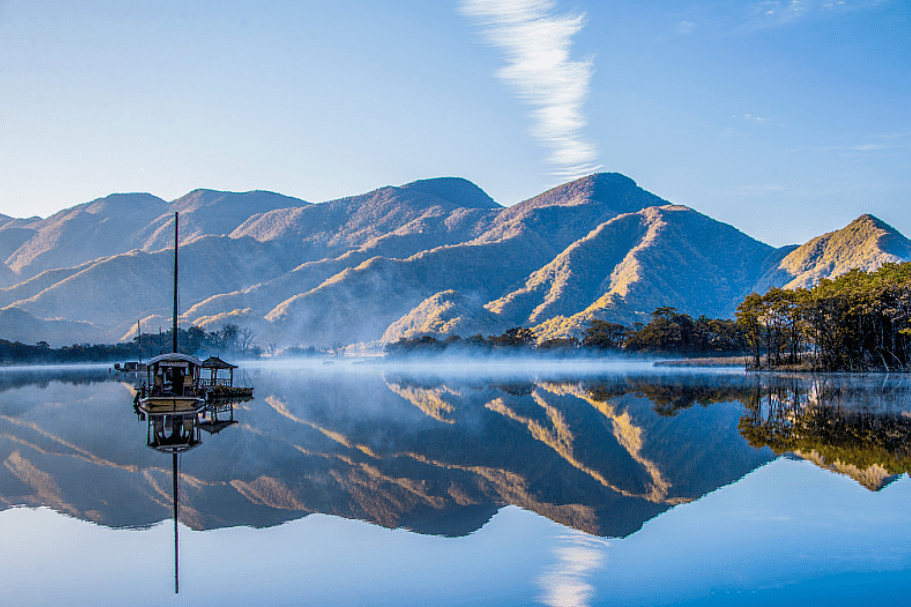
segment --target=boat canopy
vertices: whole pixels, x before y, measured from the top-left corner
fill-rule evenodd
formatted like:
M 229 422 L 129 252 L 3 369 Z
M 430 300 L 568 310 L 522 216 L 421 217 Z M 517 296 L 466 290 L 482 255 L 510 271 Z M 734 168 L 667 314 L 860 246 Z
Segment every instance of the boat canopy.
M 222 360 L 218 357 L 214 356 L 211 356 L 201 363 L 203 368 L 218 369 L 234 369 L 238 368 L 237 366 Z
M 172 362 L 186 362 L 196 366 L 202 366 L 202 361 L 197 357 L 190 355 L 178 353 L 166 353 L 152 358 L 145 363 L 150 367 L 156 364 Z

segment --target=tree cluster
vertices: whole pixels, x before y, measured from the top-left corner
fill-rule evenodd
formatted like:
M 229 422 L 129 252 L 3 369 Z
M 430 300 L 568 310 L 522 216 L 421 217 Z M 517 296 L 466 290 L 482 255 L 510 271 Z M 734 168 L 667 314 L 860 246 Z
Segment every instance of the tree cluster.
M 720 355 L 745 353 L 747 345 L 740 327 L 734 321 L 701 316 L 695 320 L 671 307 L 662 307 L 653 312 L 648 325 L 637 324 L 632 327 L 601 320 L 591 320 L 580 339 L 573 337 L 538 340 L 533 330 L 525 327 L 515 327 L 497 336 L 492 335 L 485 337 L 479 334 L 465 339 L 454 335 L 441 340 L 431 336 L 402 338 L 385 346 L 387 356 L 396 357 L 446 353 L 506 353 L 513 352 L 567 355 L 591 354 L 608 351 L 668 355 Z
M 681 313 L 672 307 L 658 307 L 651 315 L 650 321 L 645 326 L 636 326 L 625 334 L 620 347 L 627 351 L 632 352 L 690 355 L 727 355 L 745 352 L 747 345 L 740 327 L 732 320 L 707 318 L 704 314 L 695 319 L 686 314 Z M 611 334 L 618 333 L 615 328 Z
M 795 367 L 826 371 L 907 370 L 911 364 L 911 263 L 884 265 L 875 272 L 851 271 L 833 280 L 824 279 L 810 289 L 787 290 L 774 288 L 764 295 L 751 293 L 737 308 L 737 318 L 751 350 L 754 367 L 774 368 Z
M 485 337 L 480 334 L 466 338 L 455 335 L 451 335 L 444 339 L 439 339 L 428 335 L 411 338 L 401 338 L 395 342 L 391 342 L 384 347 L 385 354 L 390 357 L 406 357 L 426 355 L 436 355 L 444 353 L 455 354 L 475 354 L 492 352 L 496 349 L 505 350 L 514 350 L 533 347 L 534 341 L 534 333 L 529 329 L 518 327 L 510 330 L 499 336 L 492 336 Z
M 142 334 L 131 341 L 114 344 L 75 344 L 52 349 L 45 340 L 32 345 L 0 339 L 0 364 L 56 364 L 119 361 L 133 359 L 147 359 L 172 350 L 172 331 L 153 334 Z M 226 324 L 217 330 L 208 332 L 194 326 L 187 329 L 178 329 L 178 352 L 195 355 L 204 352 L 243 357 L 257 357 L 261 355 L 261 349 L 253 344 L 254 333 L 250 330 L 233 324 Z
M 217 330 L 208 332 L 194 325 L 186 329 L 178 329 L 178 351 L 193 355 L 203 352 L 213 352 L 235 357 L 259 357 L 262 353 L 261 348 L 253 344 L 255 334 L 250 328 L 242 328 L 232 323 L 227 323 Z M 141 335 L 133 338 L 133 343 L 137 353 L 145 358 L 172 351 L 172 331 L 170 331 Z

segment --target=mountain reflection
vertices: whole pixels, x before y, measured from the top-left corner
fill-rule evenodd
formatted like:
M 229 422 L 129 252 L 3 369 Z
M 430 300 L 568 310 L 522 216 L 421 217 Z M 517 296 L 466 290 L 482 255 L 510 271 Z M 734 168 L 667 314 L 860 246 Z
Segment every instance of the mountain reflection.
M 902 381 L 782 378 L 737 374 L 634 373 L 591 376 L 436 377 L 365 369 L 355 373 L 336 369 L 263 367 L 252 371 L 258 399 L 201 419 L 195 430 L 205 446 L 184 457 L 181 466 L 180 522 L 198 530 L 237 525 L 265 527 L 318 512 L 431 534 L 462 536 L 478 529 L 504 505 L 516 505 L 587 533 L 607 537 L 629 536 L 644 522 L 679 503 L 695 500 L 740 478 L 780 454 L 787 452 L 852 476 L 872 489 L 907 469 L 908 387 Z M 136 418 L 131 406 L 133 387 L 115 377 L 93 376 L 91 382 L 77 383 L 69 377 L 0 386 L 0 501 L 6 505 L 48 506 L 70 515 L 114 527 L 142 527 L 172 518 L 171 465 L 151 449 L 137 449 Z M 150 445 L 156 429 L 147 419 Z M 217 432 L 230 424 L 236 428 L 223 436 Z

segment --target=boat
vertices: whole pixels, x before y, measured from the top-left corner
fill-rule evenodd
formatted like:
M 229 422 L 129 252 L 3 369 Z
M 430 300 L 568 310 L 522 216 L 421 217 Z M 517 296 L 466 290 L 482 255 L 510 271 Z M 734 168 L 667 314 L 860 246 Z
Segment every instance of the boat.
M 150 415 L 167 414 L 174 415 L 196 413 L 202 410 L 206 404 L 206 391 L 201 380 L 202 360 L 190 355 L 177 353 L 168 353 L 154 357 L 147 362 L 147 379 L 137 393 L 136 404 L 140 410 Z

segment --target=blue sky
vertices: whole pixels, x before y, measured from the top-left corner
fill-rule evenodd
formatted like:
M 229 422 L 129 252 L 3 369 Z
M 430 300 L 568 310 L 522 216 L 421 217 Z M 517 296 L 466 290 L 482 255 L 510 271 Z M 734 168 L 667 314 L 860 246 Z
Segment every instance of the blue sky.
M 240 191 L 266 189 L 316 202 L 428 177 L 454 175 L 473 180 L 501 204 L 511 205 L 583 172 L 619 171 L 670 202 L 685 204 L 774 245 L 800 242 L 843 226 L 862 213 L 873 213 L 911 236 L 911 4 L 906 0 L 659 1 L 459 0 L 444 2 L 398 1 L 254 2 L 0 0 L 0 213 L 19 217 L 43 215 L 114 192 L 146 191 L 171 200 L 199 187 Z

